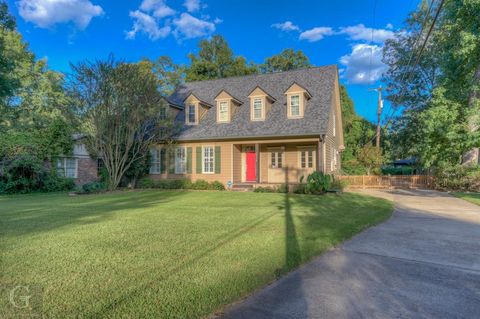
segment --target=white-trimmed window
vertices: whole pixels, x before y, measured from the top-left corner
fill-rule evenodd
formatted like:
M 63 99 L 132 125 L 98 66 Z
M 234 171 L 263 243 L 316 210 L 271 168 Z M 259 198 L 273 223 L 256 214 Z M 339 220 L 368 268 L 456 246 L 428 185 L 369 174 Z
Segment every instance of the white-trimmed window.
M 214 147 L 209 146 L 205 146 L 202 153 L 203 155 L 203 173 L 214 173 Z
M 298 95 L 291 95 L 290 98 L 290 116 L 294 117 L 298 117 L 301 116 L 300 109 L 300 95 L 296 94 Z
M 196 124 L 196 106 L 193 104 L 189 104 L 187 107 L 187 112 L 186 117 L 188 125 L 189 124 Z
M 71 178 L 77 178 L 78 164 L 77 159 L 73 158 L 63 157 L 57 159 L 57 174 L 60 176 Z
M 167 118 L 167 108 L 165 106 L 161 106 L 159 112 L 159 116 L 160 120 L 166 120 Z
M 261 98 L 254 98 L 253 101 L 253 108 L 252 113 L 253 111 L 252 118 L 254 120 L 262 120 L 264 117 L 264 113 L 263 109 L 264 109 L 263 103 L 263 99 Z
M 272 151 L 271 154 L 270 159 L 271 157 L 270 164 L 271 164 L 270 167 L 273 168 L 282 168 L 283 166 L 283 152 L 281 151 Z
M 303 168 L 313 168 L 314 166 L 314 150 L 312 149 L 305 149 L 300 151 L 300 167 Z
M 337 152 L 332 147 L 331 152 L 331 156 L 330 165 L 331 171 L 335 171 L 337 166 Z
M 186 172 L 186 148 L 184 147 L 177 147 L 175 151 L 175 174 L 185 174 Z
M 149 173 L 152 174 L 160 174 L 161 172 L 161 149 L 155 148 L 150 150 L 150 166 Z
M 220 101 L 218 104 L 219 109 L 218 110 L 218 122 L 227 122 L 229 121 L 229 117 L 228 102 L 226 101 Z

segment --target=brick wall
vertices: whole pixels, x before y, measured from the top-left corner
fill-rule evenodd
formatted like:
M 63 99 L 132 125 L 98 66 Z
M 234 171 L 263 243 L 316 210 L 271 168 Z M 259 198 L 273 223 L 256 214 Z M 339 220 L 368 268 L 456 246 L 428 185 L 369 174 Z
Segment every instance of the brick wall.
M 97 161 L 90 158 L 79 158 L 77 159 L 78 167 L 77 173 L 77 177 L 74 182 L 78 185 L 82 185 L 89 182 L 95 181 L 98 179 L 97 172 Z

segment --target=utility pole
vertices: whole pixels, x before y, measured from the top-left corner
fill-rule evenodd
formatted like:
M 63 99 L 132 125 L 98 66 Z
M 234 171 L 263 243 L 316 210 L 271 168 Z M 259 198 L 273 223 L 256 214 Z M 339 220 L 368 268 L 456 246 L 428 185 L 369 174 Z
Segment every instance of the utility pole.
M 380 86 L 377 88 L 369 89 L 369 91 L 375 91 L 378 93 L 377 112 L 377 123 L 376 142 L 376 148 L 380 148 L 381 125 L 381 116 L 383 108 L 382 91 L 382 87 Z

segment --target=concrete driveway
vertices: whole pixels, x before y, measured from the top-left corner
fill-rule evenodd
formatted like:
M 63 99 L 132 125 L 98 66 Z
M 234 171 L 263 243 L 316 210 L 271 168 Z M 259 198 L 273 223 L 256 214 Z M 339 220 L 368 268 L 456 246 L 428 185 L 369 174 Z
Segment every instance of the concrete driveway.
M 371 195 L 383 197 L 396 201 L 396 209 L 391 219 L 358 235 L 338 248 L 330 251 L 271 285 L 259 291 L 245 300 L 226 309 L 223 318 L 446 318 L 480 318 L 480 207 L 440 192 L 412 190 L 397 190 L 393 191 L 365 191 Z

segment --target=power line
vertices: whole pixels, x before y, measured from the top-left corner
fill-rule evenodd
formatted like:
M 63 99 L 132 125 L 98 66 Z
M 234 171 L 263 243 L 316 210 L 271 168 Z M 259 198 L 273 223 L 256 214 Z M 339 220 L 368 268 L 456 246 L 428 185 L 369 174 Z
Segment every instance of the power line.
M 423 53 L 429 38 L 443 6 L 445 0 L 441 0 L 441 2 L 438 7 L 435 15 L 426 37 L 422 45 L 421 49 L 413 66 L 414 67 L 408 68 L 410 67 L 410 63 L 413 58 L 415 51 L 413 47 L 412 54 L 410 58 L 407 66 L 407 70 L 411 70 L 412 71 L 404 73 L 402 79 L 402 83 L 405 78 L 406 74 L 410 73 L 409 79 L 407 80 L 411 81 L 415 67 L 417 66 Z M 422 25 L 422 29 L 415 43 L 420 39 L 423 33 L 423 29 L 427 21 L 435 0 L 432 1 L 427 11 L 427 14 Z M 393 111 L 390 116 L 388 120 L 384 126 L 387 127 L 393 119 L 395 112 L 395 108 L 392 108 Z M 377 138 L 377 133 L 373 138 L 363 145 L 364 146 L 370 143 Z M 401 92 L 402 94 L 406 89 L 406 85 L 404 85 Z

